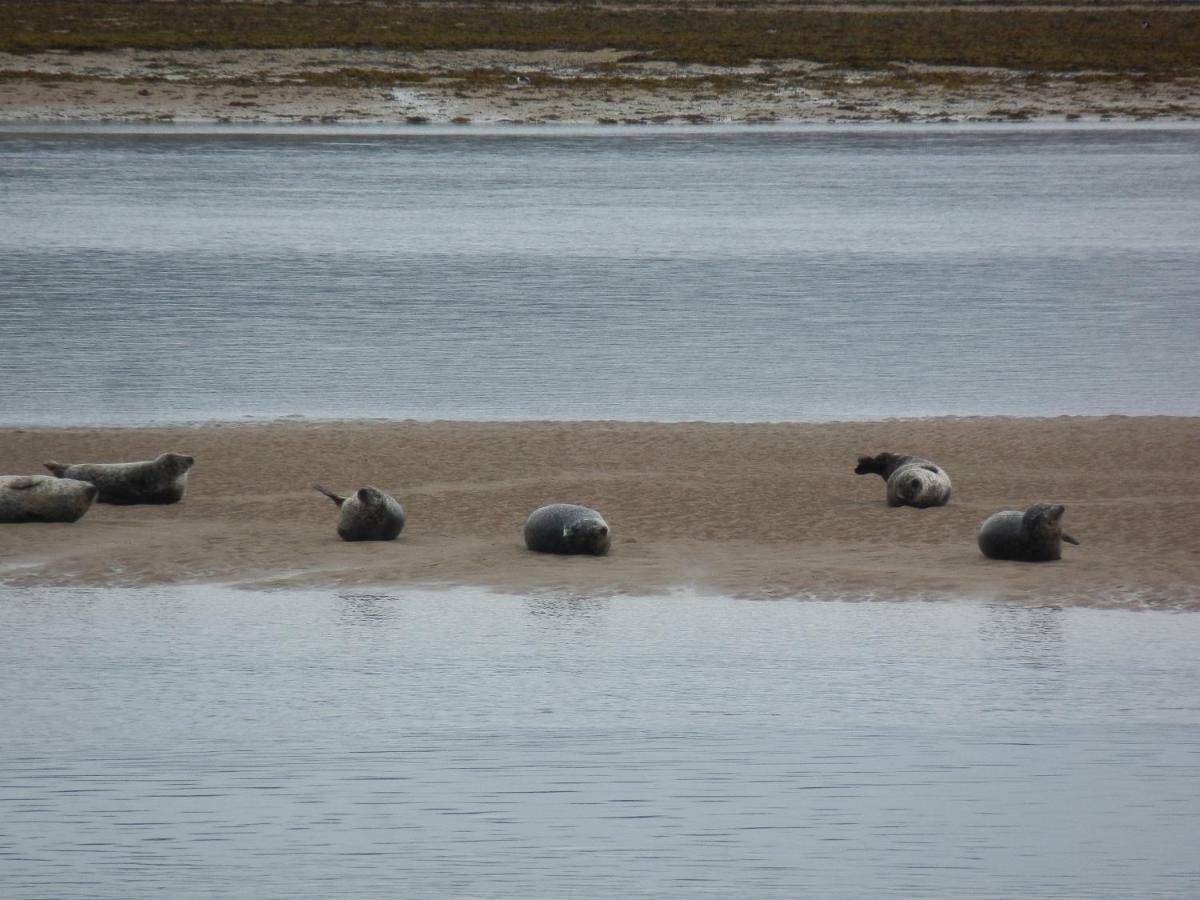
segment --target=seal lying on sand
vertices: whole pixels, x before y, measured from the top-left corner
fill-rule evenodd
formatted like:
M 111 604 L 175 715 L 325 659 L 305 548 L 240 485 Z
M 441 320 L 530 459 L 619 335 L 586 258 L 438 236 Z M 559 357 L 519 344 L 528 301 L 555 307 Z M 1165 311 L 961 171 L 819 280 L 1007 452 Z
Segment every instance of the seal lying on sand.
M 78 480 L 39 475 L 27 476 L 0 476 L 0 523 L 51 522 L 75 522 L 87 512 L 99 491 L 93 483 Z
M 905 505 L 921 508 L 945 505 L 951 497 L 951 483 L 948 475 L 943 469 L 927 459 L 888 452 L 882 452 L 874 457 L 860 456 L 855 470 L 855 474 L 879 474 L 886 482 L 886 498 L 889 506 L 901 506 Z
M 56 477 L 76 479 L 91 482 L 100 490 L 96 502 L 122 505 L 145 504 L 174 504 L 183 498 L 188 474 L 194 463 L 194 457 L 168 452 L 151 461 L 105 464 L 62 464 L 49 460 L 44 464 Z
M 978 534 L 978 544 L 984 555 L 990 558 L 1037 562 L 1061 559 L 1061 541 L 1076 545 L 1079 541 L 1062 531 L 1061 520 L 1066 507 L 1038 502 L 1024 511 L 1005 510 L 994 514 L 981 524 Z
M 399 535 L 405 524 L 405 511 L 402 505 L 391 496 L 371 486 L 362 487 L 349 497 L 342 497 L 317 484 L 313 488 L 335 501 L 340 510 L 337 532 L 345 541 L 392 540 Z
M 597 511 L 580 505 L 558 503 L 538 508 L 529 515 L 524 526 L 524 541 L 530 550 L 547 553 L 604 555 L 609 551 L 611 538 L 609 526 Z

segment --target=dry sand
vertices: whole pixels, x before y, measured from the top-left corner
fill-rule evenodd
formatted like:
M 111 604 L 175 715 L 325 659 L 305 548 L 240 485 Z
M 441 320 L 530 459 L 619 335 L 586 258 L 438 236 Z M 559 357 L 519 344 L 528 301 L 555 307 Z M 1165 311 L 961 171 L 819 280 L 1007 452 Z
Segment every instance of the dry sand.
M 1200 118 L 1200 78 L 1165 80 L 1084 72 L 1043 75 L 1031 81 L 1023 71 L 899 64 L 887 71 L 834 71 L 800 59 L 729 68 L 655 62 L 622 64 L 617 82 L 607 67 L 628 54 L 618 50 L 586 52 L 500 50 L 399 52 L 363 49 L 59 52 L 0 55 L 0 123 L 172 122 L 176 123 L 591 124 L 905 122 L 969 122 L 1137 120 L 1189 121 Z M 417 72 L 431 80 L 418 84 L 384 83 L 369 87 L 328 87 L 295 83 L 307 75 L 350 70 Z M 465 87 L 451 75 L 478 69 L 496 72 L 502 83 Z
M 185 501 L 173 507 L 95 507 L 76 524 L 0 525 L 0 584 L 81 586 L 216 582 L 252 587 L 315 586 L 374 590 L 404 584 L 464 584 L 554 594 L 657 593 L 680 588 L 758 598 L 808 596 L 853 599 L 998 598 L 1020 603 L 1200 609 L 1200 418 L 1061 418 L 1051 419 L 967 418 L 821 424 L 460 423 L 283 423 L 162 429 L 0 430 L 0 474 L 38 473 L 42 461 L 90 462 L 144 459 L 171 448 L 197 456 Z M 975 548 L 975 528 L 990 513 L 1039 501 L 1065 503 L 1067 529 L 1083 542 L 1052 564 L 989 562 Z M 558 558 L 526 552 L 520 537 L 524 516 L 541 503 L 573 501 L 600 508 L 614 528 L 614 551 L 606 558 Z M 928 456 L 949 469 L 956 489 L 949 507 L 928 510 L 887 508 L 881 479 L 851 473 L 857 456 L 885 449 Z M 399 541 L 347 544 L 335 535 L 336 507 L 309 487 L 316 480 L 344 493 L 371 482 L 404 501 L 410 520 Z

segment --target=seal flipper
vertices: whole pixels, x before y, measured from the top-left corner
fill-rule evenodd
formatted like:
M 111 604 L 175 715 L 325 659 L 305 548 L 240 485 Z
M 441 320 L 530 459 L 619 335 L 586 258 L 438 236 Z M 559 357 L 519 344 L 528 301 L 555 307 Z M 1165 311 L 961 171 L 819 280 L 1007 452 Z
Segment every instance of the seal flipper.
M 51 460 L 43 463 L 44 467 L 48 469 L 55 477 L 64 477 L 63 473 L 64 473 L 68 466 Z
M 19 491 L 32 489 L 38 485 L 38 479 L 31 476 L 25 476 L 9 482 L 7 486 L 9 490 Z
M 1079 546 L 1080 542 L 1076 539 L 1067 533 L 1063 532 L 1061 535 L 1061 539 L 1066 542 L 1073 545 Z
M 313 484 L 313 488 L 331 499 L 340 507 L 345 502 L 346 498 L 338 495 L 330 491 L 324 487 L 318 484 Z

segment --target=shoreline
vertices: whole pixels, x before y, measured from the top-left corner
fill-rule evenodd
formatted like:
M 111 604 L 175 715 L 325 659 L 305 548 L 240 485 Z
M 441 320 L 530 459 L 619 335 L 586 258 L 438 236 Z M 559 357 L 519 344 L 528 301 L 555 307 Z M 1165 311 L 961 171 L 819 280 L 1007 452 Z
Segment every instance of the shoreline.
M 322 50 L 140 51 L 0 53 L 0 124 L 362 125 L 435 126 L 757 125 L 1111 123 L 1200 121 L 1200 77 L 1146 77 L 1130 73 L 1030 71 L 898 63 L 882 69 L 833 69 L 800 59 L 730 68 L 695 64 L 621 63 L 619 76 L 609 70 L 621 56 L 617 51 L 576 52 L 483 50 L 406 53 L 335 49 Z
M 217 583 L 264 590 L 306 587 L 475 586 L 506 592 L 573 595 L 669 594 L 680 589 L 739 597 L 904 600 L 993 599 L 1016 604 L 1200 610 L 1200 553 L 1192 537 L 1200 528 L 1200 417 L 1104 417 L 1037 418 L 972 417 L 824 423 L 444 422 L 397 421 L 224 423 L 166 427 L 0 429 L 0 474 L 38 474 L 44 458 L 72 462 L 129 461 L 174 449 L 197 457 L 184 502 L 172 507 L 96 505 L 75 524 L 0 526 L 0 585 L 94 587 Z M 1066 526 L 1083 544 L 1065 548 L 1062 561 L 1040 565 L 986 561 L 974 545 L 975 528 L 990 513 L 1045 500 L 1067 505 Z M 544 502 L 580 502 L 600 509 L 614 529 L 613 553 L 604 558 L 546 557 L 526 551 L 519 535 L 526 514 Z M 881 479 L 851 473 L 857 456 L 886 449 L 927 456 L 950 471 L 955 495 L 944 509 L 887 508 Z M 408 508 L 409 522 L 397 542 L 373 544 L 344 543 L 334 534 L 335 508 L 309 487 L 315 480 L 343 493 L 368 483 L 394 494 Z

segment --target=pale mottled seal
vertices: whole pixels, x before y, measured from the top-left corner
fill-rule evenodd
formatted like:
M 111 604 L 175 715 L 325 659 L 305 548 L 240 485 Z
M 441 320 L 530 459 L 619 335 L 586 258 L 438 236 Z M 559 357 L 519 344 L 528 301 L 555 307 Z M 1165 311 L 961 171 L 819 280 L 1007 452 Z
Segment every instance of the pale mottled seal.
M 180 501 L 184 494 L 188 474 L 194 463 L 194 457 L 168 452 L 150 461 L 104 464 L 62 464 L 49 460 L 44 464 L 55 476 L 91 482 L 100 490 L 96 502 L 122 505 L 145 504 L 172 504 Z
M 883 451 L 874 457 L 860 456 L 855 470 L 856 474 L 878 474 L 885 480 L 887 505 L 896 507 L 905 505 L 921 508 L 946 505 L 951 495 L 951 483 L 948 475 L 943 469 L 927 459 Z
M 978 534 L 978 545 L 985 556 L 994 559 L 1017 560 L 1035 562 L 1057 560 L 1061 558 L 1061 541 L 1076 545 L 1079 541 L 1062 531 L 1061 519 L 1066 508 L 1062 505 L 1038 503 L 1023 511 L 1007 510 L 993 514 L 981 524 Z
M 0 523 L 53 522 L 75 522 L 87 512 L 99 491 L 93 483 L 78 480 L 39 475 L 20 476 L 0 476 Z
M 611 537 L 609 526 L 598 512 L 585 506 L 561 503 L 539 507 L 529 515 L 524 526 L 524 537 L 527 547 L 533 551 L 561 554 L 583 554 L 604 555 L 610 548 Z
M 399 535 L 405 524 L 405 511 L 402 505 L 391 496 L 371 486 L 362 487 L 349 497 L 342 497 L 315 483 L 314 488 L 334 501 L 340 510 L 337 532 L 345 541 L 392 540 Z

